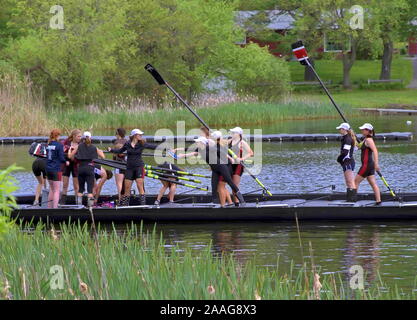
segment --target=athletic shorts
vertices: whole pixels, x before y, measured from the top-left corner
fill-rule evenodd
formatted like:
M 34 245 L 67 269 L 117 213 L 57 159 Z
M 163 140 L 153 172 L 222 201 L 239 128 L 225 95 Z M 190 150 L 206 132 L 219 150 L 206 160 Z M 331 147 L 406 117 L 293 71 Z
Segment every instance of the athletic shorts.
M 114 171 L 115 174 L 121 174 L 125 175 L 126 174 L 126 170 L 122 169 L 119 169 L 117 167 Z
M 70 165 L 68 166 L 64 163 L 62 168 L 63 170 L 63 176 L 68 177 L 69 177 L 72 175 L 73 178 L 77 178 L 78 176 L 78 165 L 76 164 L 72 161 L 69 161 Z
M 145 172 L 144 167 L 137 167 L 133 169 L 126 169 L 125 175 L 125 179 L 128 180 L 134 180 L 142 178 L 145 176 Z
M 33 162 L 32 167 L 32 171 L 36 178 L 37 177 L 41 176 L 45 179 L 47 175 L 46 170 L 46 160 L 42 159 L 37 159 Z
M 242 176 L 242 175 L 244 171 L 244 167 L 240 164 L 233 164 L 232 167 L 232 176 L 235 175 Z
M 341 165 L 344 173 L 345 172 L 349 170 L 354 171 L 355 167 L 355 161 L 347 161 L 341 164 Z
M 358 175 L 363 176 L 361 177 L 365 178 L 369 176 L 375 175 L 375 168 L 373 164 L 371 165 L 367 164 L 369 165 L 365 165 L 367 166 L 362 165 L 358 172 Z
M 228 165 L 228 168 L 231 174 L 232 177 L 234 175 L 233 170 L 233 165 Z M 218 180 L 219 182 L 223 182 L 225 181 L 223 176 L 221 175 L 219 175 Z
M 47 179 L 53 181 L 62 181 L 62 173 L 61 171 L 55 172 L 57 171 L 47 171 Z

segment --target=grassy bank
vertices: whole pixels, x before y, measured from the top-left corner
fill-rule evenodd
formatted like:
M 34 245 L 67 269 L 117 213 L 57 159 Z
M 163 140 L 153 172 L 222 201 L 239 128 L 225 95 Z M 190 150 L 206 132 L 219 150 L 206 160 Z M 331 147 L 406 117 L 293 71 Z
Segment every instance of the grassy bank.
M 417 90 L 413 89 L 405 89 L 401 90 L 374 91 L 370 90 L 359 90 L 335 92 L 332 95 L 337 103 L 342 103 L 350 106 L 354 108 L 389 108 L 392 104 L 416 106 L 417 104 Z M 326 103 L 328 100 L 327 96 L 319 92 L 315 93 L 310 93 L 307 95 L 300 92 L 293 96 L 303 99 L 308 99 L 317 103 Z
M 242 265 L 234 261 L 231 255 L 216 259 L 208 248 L 197 253 L 190 248 L 182 252 L 173 247 L 167 250 L 157 235 L 144 233 L 134 226 L 127 230 L 123 236 L 113 232 L 99 231 L 96 243 L 89 228 L 74 225 L 70 227 L 63 227 L 61 233 L 41 231 L 44 227 L 40 226 L 32 233 L 26 232 L 16 229 L 8 233 L 0 243 L 0 298 L 5 299 L 318 299 L 414 299 L 415 295 L 412 291 L 403 293 L 395 288 L 378 289 L 384 285 L 379 283 L 364 290 L 351 290 L 342 276 L 322 275 L 320 291 L 312 269 L 282 273 L 279 269 L 279 262 L 275 268 L 257 266 L 250 261 Z M 52 266 L 62 267 L 63 273 L 62 289 L 52 289 L 50 283 L 53 278 L 50 272 Z
M 361 83 L 365 82 L 369 79 L 379 79 L 381 68 L 381 60 L 356 60 L 351 71 L 351 79 L 352 83 Z M 332 80 L 333 83 L 341 83 L 343 79 L 343 66 L 341 60 L 316 60 L 315 65 L 316 69 L 320 76 L 325 81 Z M 395 57 L 392 63 L 392 67 L 391 79 L 403 79 L 407 85 L 413 78 L 413 72 L 412 61 L 409 59 L 405 59 L 402 57 Z M 299 63 L 295 61 L 289 63 L 291 76 L 291 81 L 304 81 L 304 68 L 300 67 Z

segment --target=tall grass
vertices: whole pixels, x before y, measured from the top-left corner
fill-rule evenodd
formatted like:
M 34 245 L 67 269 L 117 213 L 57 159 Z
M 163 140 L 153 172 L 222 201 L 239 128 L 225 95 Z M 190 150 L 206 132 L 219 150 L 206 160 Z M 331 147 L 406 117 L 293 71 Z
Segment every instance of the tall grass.
M 281 273 L 278 268 L 269 268 L 255 265 L 252 260 L 242 265 L 235 261 L 232 255 L 226 255 L 221 258 L 215 258 L 209 248 L 197 253 L 190 248 L 182 251 L 175 247 L 167 248 L 162 240 L 154 233 L 148 233 L 133 225 L 122 235 L 114 231 L 97 230 L 97 237 L 100 247 L 100 265 L 98 261 L 97 247 L 88 225 L 62 226 L 60 234 L 54 230 L 45 233 L 44 226 L 39 225 L 31 232 L 23 232 L 17 228 L 7 234 L 4 240 L 0 242 L 0 297 L 6 299 L 319 299 L 415 299 L 415 293 L 403 293 L 395 288 L 380 289 L 381 284 L 361 290 L 350 290 L 341 276 L 322 275 L 321 286 L 315 281 L 313 271 L 304 269 L 299 271 L 292 269 L 286 274 Z M 63 270 L 63 289 L 52 289 L 50 284 L 52 276 L 50 272 L 52 266 L 61 266 Z
M 221 128 L 239 125 L 244 126 L 256 125 L 260 126 L 285 120 L 304 119 L 316 119 L 337 118 L 338 116 L 333 107 L 329 103 L 311 102 L 306 99 L 289 100 L 278 103 L 240 102 L 198 108 L 198 114 L 212 127 Z M 195 127 L 200 124 L 189 111 L 183 107 L 174 107 L 165 109 L 147 110 L 131 108 L 121 109 L 115 107 L 104 109 L 64 110 L 55 110 L 52 115 L 54 121 L 59 123 L 61 127 L 70 128 L 107 129 L 121 127 L 131 128 L 136 127 L 146 129 L 169 128 L 175 127 L 177 121 L 185 121 L 188 128 Z M 350 106 L 343 106 L 343 111 L 349 115 L 357 114 Z
M 0 136 L 44 135 L 47 134 L 51 129 L 54 124 L 53 120 L 48 118 L 43 104 L 43 100 L 41 96 L 36 94 L 34 90 L 32 90 L 30 82 L 26 80 L 20 80 L 16 75 L 10 74 L 6 74 L 0 77 Z

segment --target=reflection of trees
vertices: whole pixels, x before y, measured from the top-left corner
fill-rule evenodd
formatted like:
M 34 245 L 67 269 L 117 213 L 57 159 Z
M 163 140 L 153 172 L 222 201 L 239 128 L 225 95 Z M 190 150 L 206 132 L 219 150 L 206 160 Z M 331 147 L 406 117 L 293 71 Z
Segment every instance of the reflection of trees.
M 345 263 L 344 263 L 347 270 L 354 265 L 360 265 L 364 271 L 364 277 L 365 283 L 372 284 L 377 280 L 380 261 L 380 238 L 378 230 L 366 230 L 354 229 L 349 231 L 347 237 L 344 257 Z M 348 270 L 346 273 L 348 283 L 350 278 Z

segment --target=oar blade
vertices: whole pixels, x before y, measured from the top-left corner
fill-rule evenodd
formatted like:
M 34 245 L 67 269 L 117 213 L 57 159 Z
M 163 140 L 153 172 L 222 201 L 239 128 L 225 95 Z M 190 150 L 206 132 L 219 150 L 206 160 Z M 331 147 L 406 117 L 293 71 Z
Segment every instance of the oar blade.
M 145 68 L 145 70 L 149 72 L 154 78 L 158 83 L 160 85 L 165 85 L 166 83 L 165 81 L 159 73 L 151 64 L 147 64 L 144 68 Z

